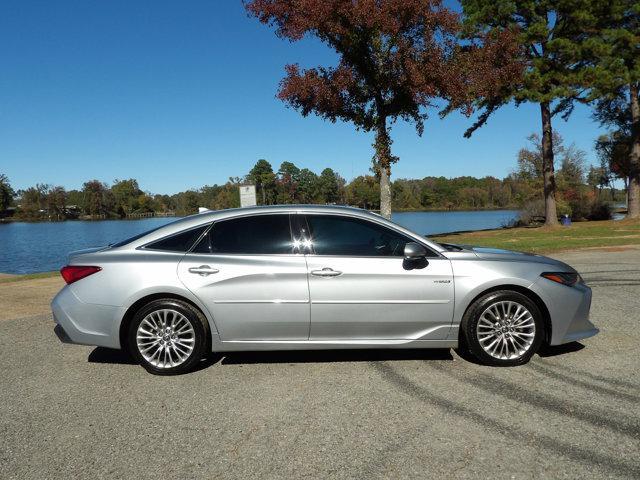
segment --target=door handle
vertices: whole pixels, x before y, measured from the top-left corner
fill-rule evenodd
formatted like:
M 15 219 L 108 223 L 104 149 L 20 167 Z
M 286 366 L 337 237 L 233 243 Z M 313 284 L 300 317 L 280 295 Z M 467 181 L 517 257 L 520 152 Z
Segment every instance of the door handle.
M 212 274 L 218 273 L 219 271 L 218 269 L 212 268 L 207 265 L 202 265 L 198 267 L 192 267 L 187 270 L 191 273 L 198 274 L 202 276 L 206 276 Z
M 333 277 L 341 275 L 343 272 L 331 269 L 332 268 L 326 267 L 319 270 L 313 270 L 312 269 L 311 274 L 315 276 L 328 277 Z

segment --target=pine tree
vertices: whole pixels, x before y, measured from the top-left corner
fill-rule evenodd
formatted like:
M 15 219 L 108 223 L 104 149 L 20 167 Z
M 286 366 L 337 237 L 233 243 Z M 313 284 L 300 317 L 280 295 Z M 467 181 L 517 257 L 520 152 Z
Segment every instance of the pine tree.
M 593 13 L 597 21 L 595 28 L 587 30 L 580 38 L 583 58 L 589 65 L 582 78 L 584 86 L 590 89 L 590 100 L 597 99 L 595 117 L 603 124 L 614 128 L 619 136 L 629 137 L 628 218 L 640 219 L 640 3 L 636 0 L 601 0 L 592 4 Z
M 584 99 L 584 89 L 581 83 L 584 67 L 580 50 L 579 36 L 585 29 L 594 24 L 593 11 L 590 0 L 577 1 L 571 0 L 461 0 L 467 27 L 471 32 L 497 32 L 508 31 L 515 32 L 518 45 L 518 57 L 523 66 L 523 74 L 501 89 L 493 96 L 484 96 L 475 103 L 484 110 L 475 124 L 467 131 L 466 136 L 484 124 L 493 112 L 512 101 L 517 105 L 526 102 L 539 103 L 542 125 L 543 183 L 546 225 L 554 225 L 558 223 L 555 198 L 556 188 L 554 164 L 552 118 L 559 113 L 566 119 L 571 113 L 575 100 Z

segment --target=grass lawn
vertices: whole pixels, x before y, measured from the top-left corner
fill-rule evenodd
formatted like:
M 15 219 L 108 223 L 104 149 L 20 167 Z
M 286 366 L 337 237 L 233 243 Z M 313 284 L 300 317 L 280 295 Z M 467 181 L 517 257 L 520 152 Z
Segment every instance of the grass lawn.
M 453 234 L 438 236 L 431 236 L 435 241 L 449 243 L 474 245 L 537 253 L 596 247 L 602 247 L 634 245 L 640 245 L 640 222 L 623 220 L 624 221 L 598 221 L 573 223 L 571 227 L 540 227 L 503 229 Z
M 0 284 L 7 283 L 16 282 L 35 279 L 55 277 L 61 275 L 57 270 L 52 272 L 45 272 L 29 274 L 0 276 Z

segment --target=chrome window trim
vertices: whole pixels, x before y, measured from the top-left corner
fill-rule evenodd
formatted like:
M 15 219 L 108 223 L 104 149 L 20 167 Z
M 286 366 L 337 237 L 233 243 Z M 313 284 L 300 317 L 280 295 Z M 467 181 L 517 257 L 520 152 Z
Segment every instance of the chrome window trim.
M 300 257 L 304 255 L 302 254 L 289 253 L 285 254 L 247 254 L 241 253 L 237 254 L 229 253 L 211 253 L 191 252 L 187 252 L 188 255 L 197 255 L 211 257 L 236 257 L 240 256 L 245 257 L 275 257 L 273 256 L 282 257 Z M 177 253 L 175 252 L 168 252 L 171 253 Z
M 434 256 L 428 256 L 427 259 L 448 259 L 442 253 L 432 248 L 421 236 L 401 231 L 393 226 L 368 215 L 353 214 L 339 211 L 335 212 L 311 211 L 297 207 L 287 208 L 280 211 L 255 212 L 240 213 L 222 218 L 207 221 L 192 227 L 154 240 L 134 248 L 138 250 L 153 252 L 162 252 L 166 253 L 213 256 L 270 256 L 284 257 L 288 256 L 295 257 L 303 256 L 316 257 L 361 258 L 379 259 L 392 258 L 403 260 L 403 256 L 365 256 L 343 255 L 322 255 L 314 253 L 301 253 L 259 254 L 235 253 L 201 253 L 192 251 L 205 235 L 207 235 L 216 224 L 226 221 L 249 217 L 272 215 L 289 215 L 290 238 L 293 242 L 294 237 L 292 216 L 299 216 L 303 218 L 306 224 L 306 215 L 318 215 L 344 217 L 350 219 L 356 219 L 366 222 L 370 222 L 393 231 L 398 234 L 409 238 L 425 247 Z M 180 252 L 149 248 L 148 245 L 206 225 L 209 226 L 186 252 Z

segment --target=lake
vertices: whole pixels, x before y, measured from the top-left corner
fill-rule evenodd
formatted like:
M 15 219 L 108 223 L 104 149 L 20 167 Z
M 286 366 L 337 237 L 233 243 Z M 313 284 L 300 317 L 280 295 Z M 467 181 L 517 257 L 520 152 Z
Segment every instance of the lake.
M 107 245 L 173 221 L 176 218 L 149 218 L 137 220 L 71 221 L 34 223 L 18 222 L 0 223 L 0 272 L 18 274 L 58 270 L 66 261 L 67 254 L 71 251 L 96 246 Z M 457 231 L 498 228 L 516 218 L 518 212 L 509 210 L 492 211 L 428 212 L 395 212 L 392 217 L 395 222 L 422 235 L 427 235 Z

